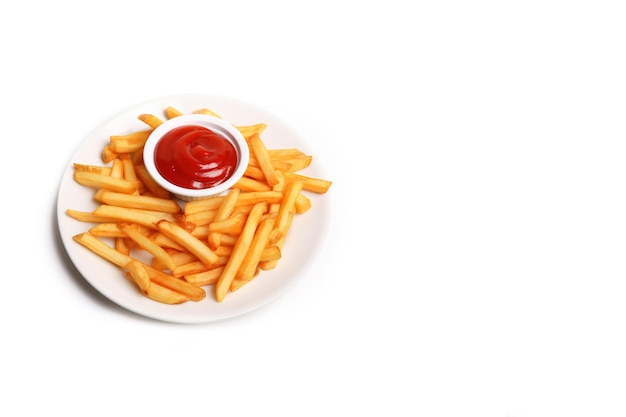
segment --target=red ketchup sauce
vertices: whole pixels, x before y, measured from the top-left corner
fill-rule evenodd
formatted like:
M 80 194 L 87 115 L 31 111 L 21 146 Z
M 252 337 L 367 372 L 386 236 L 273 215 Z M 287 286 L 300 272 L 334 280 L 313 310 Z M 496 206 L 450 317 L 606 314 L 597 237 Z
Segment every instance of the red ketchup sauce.
M 235 171 L 237 163 L 237 153 L 233 144 L 227 139 L 207 128 L 195 125 L 176 127 L 164 135 L 155 147 L 155 164 L 159 172 L 165 179 L 178 186 L 190 189 L 206 189 L 220 184 L 227 180 Z

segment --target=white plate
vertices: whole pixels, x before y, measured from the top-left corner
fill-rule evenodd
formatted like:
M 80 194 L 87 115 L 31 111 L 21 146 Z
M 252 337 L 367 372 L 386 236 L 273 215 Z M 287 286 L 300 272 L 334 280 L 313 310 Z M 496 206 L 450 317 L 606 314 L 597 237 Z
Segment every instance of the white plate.
M 100 154 L 112 135 L 128 133 L 147 127 L 136 118 L 140 113 L 150 113 L 162 116 L 166 107 L 173 106 L 185 114 L 201 108 L 210 108 L 235 125 L 250 125 L 263 122 L 268 125 L 262 136 L 268 148 L 294 147 L 314 156 L 313 164 L 301 173 L 324 178 L 314 152 L 299 134 L 273 115 L 253 105 L 227 97 L 197 94 L 164 97 L 137 105 L 122 112 L 88 135 L 71 158 L 61 180 L 58 196 L 57 209 L 58 224 L 61 238 L 69 257 L 83 277 L 96 289 L 106 297 L 120 306 L 141 315 L 160 320 L 179 323 L 204 323 L 233 317 L 256 309 L 275 299 L 292 287 L 303 274 L 304 269 L 313 261 L 325 239 L 329 226 L 329 206 L 327 202 L 329 195 L 308 194 L 312 202 L 312 208 L 301 216 L 296 216 L 283 246 L 282 257 L 274 270 L 264 271 L 252 281 L 234 293 L 229 293 L 221 303 L 214 300 L 213 287 L 207 287 L 207 297 L 199 302 L 189 302 L 179 305 L 167 305 L 153 301 L 142 295 L 124 278 L 120 269 L 104 260 L 72 240 L 73 236 L 87 230 L 91 225 L 70 218 L 66 213 L 66 208 L 89 212 L 97 206 L 93 199 L 94 190 L 77 184 L 73 179 L 73 162 L 103 165 Z

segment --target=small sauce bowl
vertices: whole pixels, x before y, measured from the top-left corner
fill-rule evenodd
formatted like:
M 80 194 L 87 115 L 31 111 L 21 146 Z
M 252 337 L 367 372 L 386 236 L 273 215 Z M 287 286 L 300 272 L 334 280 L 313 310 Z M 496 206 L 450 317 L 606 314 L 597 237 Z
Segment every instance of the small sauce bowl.
M 220 118 L 204 114 L 189 114 L 175 117 L 164 122 L 153 130 L 145 143 L 143 153 L 144 164 L 151 177 L 162 187 L 170 192 L 177 198 L 184 201 L 196 200 L 219 195 L 229 190 L 244 174 L 249 162 L 249 150 L 246 140 L 236 127 Z M 171 138 L 178 142 L 170 142 Z M 230 152 L 235 156 L 228 156 Z

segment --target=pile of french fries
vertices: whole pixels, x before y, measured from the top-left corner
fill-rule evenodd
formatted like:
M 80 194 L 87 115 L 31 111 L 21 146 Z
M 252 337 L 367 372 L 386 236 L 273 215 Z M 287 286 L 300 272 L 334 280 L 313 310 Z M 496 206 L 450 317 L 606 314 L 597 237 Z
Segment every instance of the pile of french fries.
M 94 190 L 94 198 L 98 205 L 93 211 L 66 210 L 67 214 L 76 220 L 90 224 L 89 229 L 72 237 L 75 241 L 102 258 L 119 267 L 123 275 L 138 291 L 155 301 L 168 304 L 205 300 L 207 290 L 213 287 L 215 299 L 221 303 L 228 293 L 238 290 L 265 270 L 274 269 L 281 257 L 281 251 L 294 217 L 309 211 L 311 203 L 305 192 L 327 193 L 332 181 L 302 175 L 299 171 L 311 165 L 312 157 L 295 148 L 268 149 L 260 136 L 267 126 L 264 122 L 247 126 L 235 126 L 247 141 L 250 151 L 250 162 L 243 177 L 224 195 L 184 203 L 177 200 L 150 177 L 143 163 L 143 147 L 151 131 L 164 121 L 156 114 L 139 114 L 138 119 L 147 125 L 145 129 L 123 135 L 112 135 L 102 152 L 103 165 L 74 163 L 74 181 Z M 167 119 L 183 115 L 177 108 L 167 107 L 162 116 Z M 204 108 L 193 112 L 221 117 L 210 109 Z

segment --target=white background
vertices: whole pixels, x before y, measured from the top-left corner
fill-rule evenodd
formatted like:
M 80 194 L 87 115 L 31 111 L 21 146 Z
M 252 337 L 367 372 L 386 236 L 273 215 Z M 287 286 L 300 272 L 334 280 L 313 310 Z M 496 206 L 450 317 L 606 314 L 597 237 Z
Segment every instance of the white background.
M 0 374 L 0 415 L 135 415 L 306 416 L 336 415 L 529 417 L 542 416 L 622 416 L 626 414 L 626 163 L 626 11 L 619 1 L 322 1 L 306 3 L 273 1 L 141 1 L 73 2 L 7 2 L 0 6 L 0 113 L 2 117 L 2 256 Z M 119 308 L 92 290 L 67 262 L 57 234 L 55 203 L 60 178 L 76 147 L 97 126 L 124 109 L 155 97 L 183 93 L 221 94 L 259 105 L 283 119 L 310 141 L 316 160 L 334 183 L 326 197 L 332 201 L 332 228 L 319 258 L 292 290 L 263 308 L 237 318 L 207 325 L 175 325 L 147 319 Z

